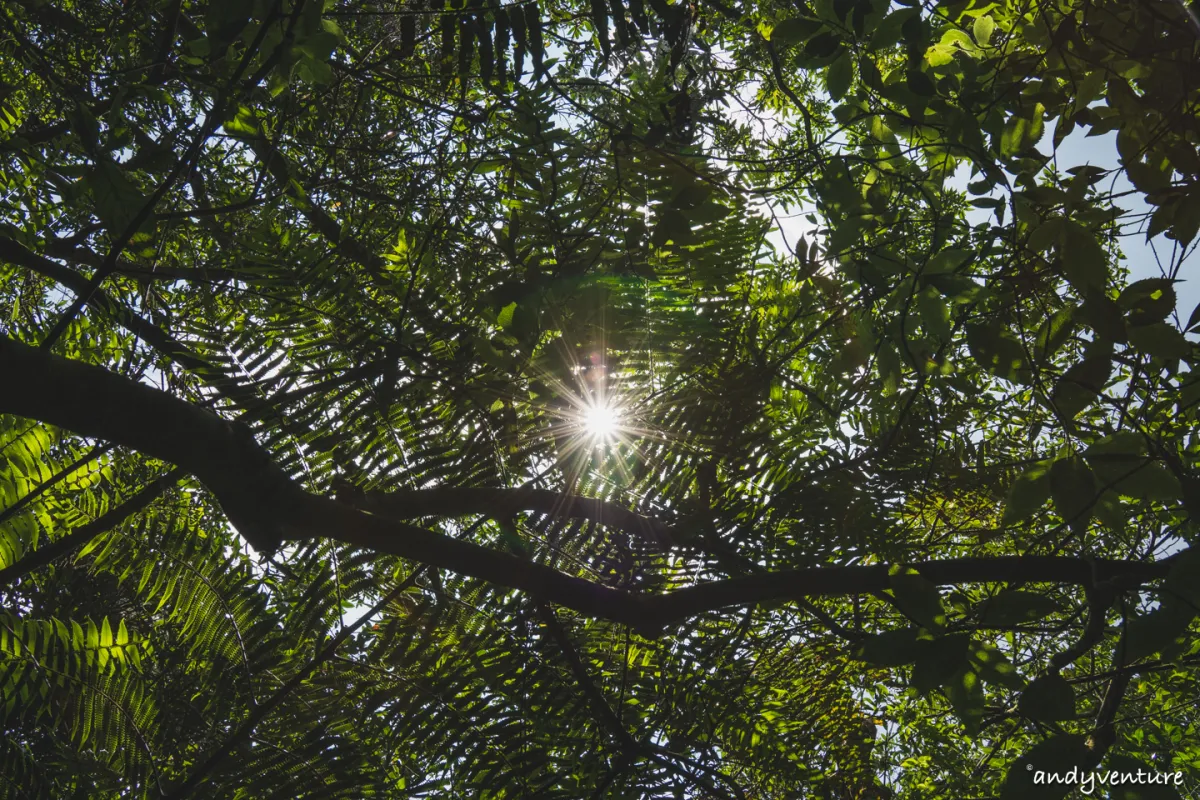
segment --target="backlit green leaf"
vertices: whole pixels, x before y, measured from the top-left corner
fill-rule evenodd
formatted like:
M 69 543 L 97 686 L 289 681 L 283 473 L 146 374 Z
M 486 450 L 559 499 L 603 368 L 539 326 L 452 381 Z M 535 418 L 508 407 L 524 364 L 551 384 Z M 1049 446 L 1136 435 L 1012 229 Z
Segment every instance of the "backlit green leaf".
M 1051 495 L 1051 487 L 1050 474 L 1052 461 L 1041 461 L 1027 468 L 1012 484 L 1008 493 L 1001 524 L 1007 527 L 1031 516 L 1042 508 Z

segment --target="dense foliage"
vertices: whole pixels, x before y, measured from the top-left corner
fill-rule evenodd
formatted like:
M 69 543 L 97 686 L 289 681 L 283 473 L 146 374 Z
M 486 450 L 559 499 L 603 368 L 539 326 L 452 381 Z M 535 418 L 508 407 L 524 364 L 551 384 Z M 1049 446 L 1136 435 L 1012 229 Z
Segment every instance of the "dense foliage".
M 1200 20 L 1181 0 L 538 0 L 13 0 L 0 9 L 0 788 L 3 797 L 887 798 L 1064 797 L 1069 786 L 1033 784 L 1035 770 L 1178 770 L 1181 784 L 1113 788 L 1111 797 L 1181 797 L 1200 788 L 1200 555 L 1200 346 L 1175 293 L 1200 222 Z M 1063 142 L 1074 132 L 1115 136 L 1120 163 L 1083 164 Z M 1121 248 L 1150 238 L 1161 262 L 1133 280 Z

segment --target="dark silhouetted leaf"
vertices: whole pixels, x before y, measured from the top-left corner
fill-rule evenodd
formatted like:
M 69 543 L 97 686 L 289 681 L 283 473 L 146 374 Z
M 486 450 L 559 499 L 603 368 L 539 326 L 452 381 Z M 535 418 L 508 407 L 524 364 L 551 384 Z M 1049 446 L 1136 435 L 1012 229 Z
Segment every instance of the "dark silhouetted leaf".
M 1006 590 L 984 601 L 980 607 L 980 622 L 985 625 L 1008 626 L 1037 621 L 1061 610 L 1057 602 L 1041 593 L 1019 590 Z
M 1009 526 L 1029 517 L 1041 509 L 1052 493 L 1050 477 L 1051 461 L 1043 461 L 1030 466 L 1014 481 L 1009 490 L 1001 525 Z
M 1041 721 L 1057 721 L 1074 719 L 1076 715 L 1076 696 L 1071 684 L 1055 672 L 1038 678 L 1031 682 L 1022 693 L 1018 705 L 1019 713 L 1028 718 Z

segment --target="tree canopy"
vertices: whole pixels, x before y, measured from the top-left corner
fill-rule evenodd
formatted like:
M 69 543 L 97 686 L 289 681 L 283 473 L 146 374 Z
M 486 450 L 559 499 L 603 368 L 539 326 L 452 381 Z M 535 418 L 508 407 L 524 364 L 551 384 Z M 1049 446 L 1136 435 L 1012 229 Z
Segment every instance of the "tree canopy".
M 1182 0 L 123 0 L 13 0 L 0 13 L 0 795 L 16 798 L 1059 798 L 1074 790 L 1034 776 L 1115 769 L 1178 779 L 1100 789 L 1115 798 L 1181 797 L 1200 788 L 1200 416 L 1200 316 L 1177 301 L 1200 222 L 1200 20 Z M 1116 138 L 1113 163 L 1085 163 L 1071 145 L 1081 135 Z

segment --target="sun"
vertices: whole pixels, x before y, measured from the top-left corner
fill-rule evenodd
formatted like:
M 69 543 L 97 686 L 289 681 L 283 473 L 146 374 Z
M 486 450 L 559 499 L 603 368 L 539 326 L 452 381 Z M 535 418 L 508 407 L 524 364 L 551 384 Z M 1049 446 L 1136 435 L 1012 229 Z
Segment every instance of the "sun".
M 621 414 L 617 408 L 608 404 L 596 404 L 588 407 L 583 414 L 583 427 L 586 434 L 598 441 L 606 441 L 614 437 L 621 430 Z

